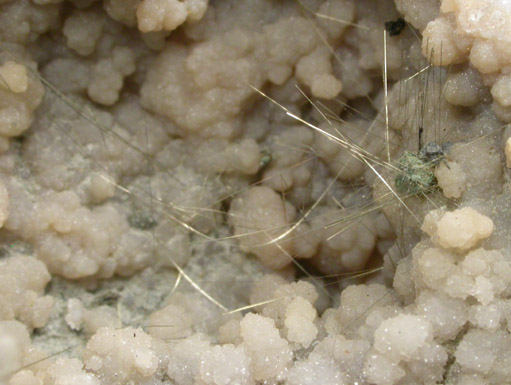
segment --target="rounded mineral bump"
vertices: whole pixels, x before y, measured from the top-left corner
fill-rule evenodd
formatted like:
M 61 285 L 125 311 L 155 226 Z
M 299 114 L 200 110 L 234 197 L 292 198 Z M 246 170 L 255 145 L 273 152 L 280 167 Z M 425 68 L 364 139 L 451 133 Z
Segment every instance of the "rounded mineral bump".
M 91 373 L 84 370 L 84 365 L 81 360 L 74 358 L 59 358 L 57 361 L 51 364 L 43 375 L 45 383 L 52 383 L 56 385 L 72 384 L 81 385 L 100 385 L 101 383 L 98 377 Z
M 436 178 L 439 186 L 442 190 L 443 194 L 448 198 L 460 198 L 466 188 L 466 181 L 467 177 L 465 173 L 459 164 L 454 162 L 446 161 L 445 162 L 441 162 L 434 172 Z
M 314 321 L 316 317 L 316 311 L 310 302 L 301 297 L 297 297 L 287 306 L 285 316 L 284 324 L 287 329 L 287 339 L 291 342 L 296 342 L 300 344 L 305 348 L 309 346 L 315 338 L 318 332 L 318 330 L 314 324 Z
M 139 30 L 143 32 L 158 31 L 164 30 L 171 31 L 175 29 L 185 21 L 187 17 L 187 12 L 185 2 L 174 0 L 144 0 L 138 5 L 136 14 L 137 16 Z
M 426 285 L 433 289 L 438 289 L 443 282 L 458 271 L 455 261 L 454 255 L 441 249 L 435 248 L 428 248 L 421 253 L 416 260 L 415 264 L 421 274 L 422 279 Z
M 454 339 L 467 321 L 468 317 L 468 307 L 463 300 L 451 298 L 445 295 L 428 290 L 424 290 L 419 295 L 416 302 L 417 310 L 417 314 L 423 316 L 431 323 L 435 337 L 442 339 Z
M 41 381 L 32 371 L 28 370 L 21 370 L 14 374 L 9 380 L 8 385 L 42 385 Z
M 211 348 L 210 344 L 201 334 L 197 334 L 182 340 L 178 340 L 170 346 L 170 358 L 167 370 L 167 375 L 179 385 L 195 385 L 195 379 L 199 373 L 203 356 L 207 354 Z
M 433 241 L 438 245 L 447 249 L 453 249 L 461 251 L 466 251 L 476 246 L 480 241 L 489 237 L 493 231 L 493 223 L 491 219 L 481 214 L 474 209 L 466 207 L 451 212 L 445 213 L 443 217 L 438 221 L 436 236 L 433 237 Z
M 30 347 L 30 337 L 25 326 L 19 322 L 15 321 L 0 321 L 0 357 L 3 357 L 0 361 L 0 382 L 9 378 L 12 373 L 22 368 L 24 356 Z
M 417 316 L 403 314 L 383 321 L 374 334 L 374 345 L 375 349 L 391 358 L 392 360 L 407 359 L 413 358 L 428 341 L 432 339 L 432 335 L 431 324 L 422 318 Z
M 216 346 L 202 356 L 199 372 L 200 379 L 198 382 L 202 385 L 253 385 L 255 383 L 251 375 L 250 367 L 251 361 L 244 349 L 243 345 L 236 346 L 229 344 L 220 346 Z
M 115 182 L 111 180 L 108 175 L 102 173 L 94 175 L 91 179 L 89 187 L 89 192 L 93 201 L 96 203 L 101 203 L 110 198 L 114 196 L 115 192 Z
M 498 339 L 503 337 L 502 333 L 496 334 L 485 331 L 474 329 L 467 333 L 457 347 L 455 355 L 456 357 L 456 362 L 463 368 L 474 372 L 483 373 L 489 372 L 496 359 L 498 343 L 497 344 Z
M 403 367 L 397 363 L 392 361 L 386 355 L 376 352 L 370 352 L 367 357 L 365 362 L 364 371 L 365 378 L 371 382 L 378 385 L 389 385 L 397 383 L 406 373 Z
M 137 329 L 129 327 L 122 329 L 116 329 L 109 327 L 102 327 L 90 339 L 87 344 L 83 353 L 83 360 L 87 369 L 97 374 L 110 384 L 122 384 L 129 380 L 137 379 L 140 381 L 154 374 L 158 366 L 158 360 L 156 355 L 152 348 L 152 337 L 147 334 L 141 329 Z
M 27 71 L 26 67 L 22 64 L 17 63 L 13 61 L 6 61 L 0 68 L 0 88 L 5 88 L 15 93 L 21 93 L 26 91 L 28 87 L 28 80 Z
M 250 313 L 243 318 L 240 324 L 241 328 L 241 335 L 247 352 L 251 360 L 251 369 L 255 380 L 261 381 L 282 378 L 286 370 L 290 365 L 292 361 L 293 355 L 287 340 L 281 338 L 273 320 L 269 318 Z
M 234 233 L 238 238 L 242 248 L 255 254 L 264 264 L 273 268 L 281 268 L 291 263 L 292 247 L 292 242 L 284 240 L 272 241 L 286 232 L 296 211 L 288 204 L 271 188 L 264 186 L 257 186 L 251 188 L 238 196 L 232 201 L 229 213 L 229 221 L 234 228 Z

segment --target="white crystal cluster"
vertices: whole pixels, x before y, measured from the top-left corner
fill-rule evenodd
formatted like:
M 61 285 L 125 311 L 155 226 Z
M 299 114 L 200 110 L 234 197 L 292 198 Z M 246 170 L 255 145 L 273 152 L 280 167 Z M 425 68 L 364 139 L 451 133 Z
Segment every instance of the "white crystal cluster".
M 511 220 L 509 174 L 511 150 L 511 122 L 510 27 L 511 13 L 505 0 L 256 0 L 0 0 L 0 385 L 98 385 L 135 384 L 212 385 L 359 385 L 506 384 L 511 376 Z M 418 159 L 428 142 L 442 149 L 442 156 L 428 163 L 421 159 L 435 183 L 412 197 L 398 190 L 397 175 L 414 178 L 418 169 L 403 171 L 398 161 L 405 152 Z M 402 16 L 407 23 L 396 31 Z
M 3 321 L 0 326 L 6 334 L 1 348 L 11 359 L 2 363 L 3 373 L 15 373 L 8 384 L 17 384 L 29 377 L 34 384 L 51 377 L 56 384 L 73 379 L 74 383 L 95 384 L 121 384 L 127 381 L 145 382 L 154 381 L 165 374 L 176 384 L 255 384 L 262 381 L 284 381 L 288 384 L 341 383 L 402 384 L 420 379 L 421 383 L 438 383 L 453 372 L 456 385 L 470 380 L 476 383 L 503 383 L 511 374 L 507 361 L 511 348 L 508 326 L 511 322 L 510 290 L 511 284 L 511 263 L 503 251 L 480 248 L 480 242 L 491 235 L 493 224 L 490 219 L 468 207 L 450 212 L 431 212 L 424 221 L 423 228 L 428 234 L 414 249 L 412 255 L 401 260 L 397 266 L 394 288 L 387 288 L 380 284 L 350 286 L 341 293 L 339 306 L 325 310 L 320 317 L 317 312 L 318 290 L 307 281 L 288 282 L 277 275 L 267 275 L 252 289 L 251 302 L 258 306 L 256 311 L 229 320 L 220 328 L 221 344 L 200 333 L 182 333 L 192 325 L 187 310 L 175 305 L 169 305 L 151 316 L 149 334 L 140 328 L 103 326 L 97 329 L 88 342 L 82 354 L 83 364 L 78 360 L 62 358 L 53 362 L 48 361 L 38 367 L 16 372 L 31 354 L 32 349 L 25 326 L 15 321 Z M 459 227 L 466 223 L 472 224 L 464 230 L 461 242 Z M 170 327 L 159 332 L 158 327 L 167 323 Z

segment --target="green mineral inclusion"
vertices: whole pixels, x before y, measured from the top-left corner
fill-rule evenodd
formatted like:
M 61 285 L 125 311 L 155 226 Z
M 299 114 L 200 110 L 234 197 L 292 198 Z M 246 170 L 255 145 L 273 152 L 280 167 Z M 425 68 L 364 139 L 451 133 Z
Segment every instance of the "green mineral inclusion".
M 397 163 L 397 167 L 400 171 L 395 180 L 395 185 L 398 192 L 405 194 L 415 195 L 423 192 L 427 192 L 436 186 L 436 178 L 434 174 L 434 163 L 423 160 L 417 153 L 405 152 L 399 159 Z

